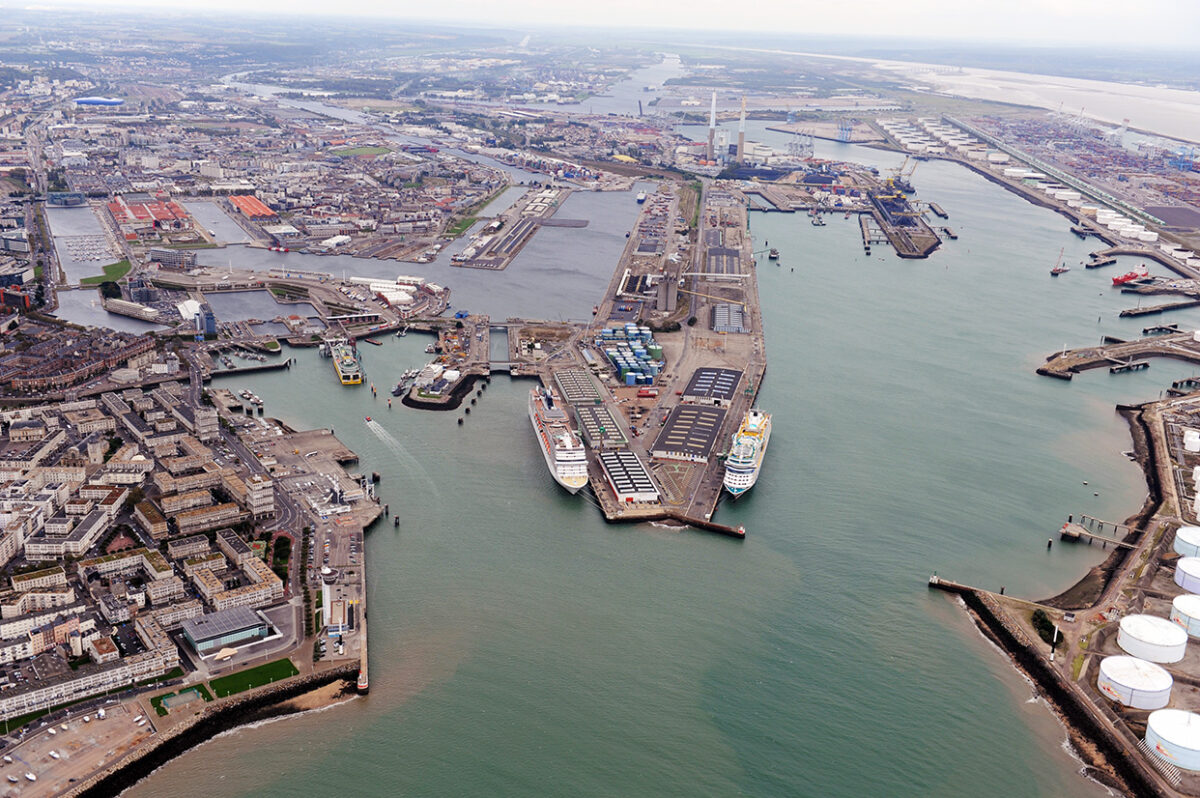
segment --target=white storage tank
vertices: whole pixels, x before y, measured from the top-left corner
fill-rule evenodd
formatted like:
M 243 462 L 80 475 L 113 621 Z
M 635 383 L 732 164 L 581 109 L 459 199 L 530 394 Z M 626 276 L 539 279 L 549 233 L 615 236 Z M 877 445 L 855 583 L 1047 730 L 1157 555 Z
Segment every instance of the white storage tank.
M 1108 656 L 1100 662 L 1097 686 L 1102 693 L 1126 706 L 1146 710 L 1161 709 L 1169 703 L 1173 682 L 1172 676 L 1161 666 L 1135 657 L 1125 656 Z
M 1183 658 L 1186 649 L 1188 637 L 1187 632 L 1179 626 L 1164 618 L 1142 614 L 1128 615 L 1120 621 L 1117 643 L 1122 649 L 1133 656 L 1153 662 L 1164 663 L 1176 662 Z
M 1200 595 L 1190 594 L 1183 594 L 1173 599 L 1170 620 L 1186 630 L 1190 637 L 1200 637 Z
M 1181 769 L 1191 771 L 1200 771 L 1200 715 L 1182 710 L 1172 709 L 1161 709 L 1149 714 L 1145 739 L 1148 746 L 1157 756 Z
M 1200 593 L 1200 557 L 1182 557 L 1176 564 L 1174 579 L 1176 584 L 1191 593 Z
M 1196 557 L 1200 556 L 1200 526 L 1181 526 L 1176 533 L 1173 545 L 1174 551 L 1184 557 Z

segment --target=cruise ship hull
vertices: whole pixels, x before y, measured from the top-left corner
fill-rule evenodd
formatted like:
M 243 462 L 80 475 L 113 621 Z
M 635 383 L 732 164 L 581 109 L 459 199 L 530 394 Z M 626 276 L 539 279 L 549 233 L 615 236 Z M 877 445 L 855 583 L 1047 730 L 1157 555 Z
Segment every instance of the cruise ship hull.
M 737 499 L 753 488 L 759 476 L 771 433 L 771 419 L 769 414 L 760 413 L 752 410 L 747 417 L 733 438 L 730 454 L 726 461 L 726 470 L 723 482 L 724 487 L 733 499 Z M 753 450 L 747 459 L 734 456 L 741 446 L 749 446 Z M 757 412 L 758 418 L 752 419 Z
M 586 458 L 581 445 L 565 425 L 557 429 L 539 416 L 539 400 L 537 388 L 530 392 L 529 417 L 549 473 L 559 485 L 573 495 L 587 485 Z M 556 457 L 554 449 L 554 434 L 568 433 L 578 448 L 580 459 L 561 467 Z M 582 473 L 561 473 L 565 470 L 579 470 L 582 465 Z

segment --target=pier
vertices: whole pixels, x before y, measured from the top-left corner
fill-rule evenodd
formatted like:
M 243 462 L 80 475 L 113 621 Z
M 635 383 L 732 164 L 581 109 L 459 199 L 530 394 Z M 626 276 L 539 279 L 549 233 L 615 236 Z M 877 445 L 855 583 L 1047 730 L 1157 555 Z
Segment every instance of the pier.
M 1092 532 L 1079 523 L 1066 522 L 1060 530 L 1060 539 L 1066 541 L 1084 541 L 1089 543 L 1093 541 L 1101 542 L 1105 545 L 1112 545 L 1129 549 L 1136 548 L 1136 544 L 1127 542 Z
M 870 247 L 874 244 L 888 244 L 888 238 L 883 231 L 874 221 L 874 216 L 869 214 L 860 214 L 859 218 L 860 228 L 864 249 L 869 253 Z
M 887 189 L 877 188 L 867 192 L 873 207 L 873 218 L 899 257 L 907 259 L 919 259 L 927 257 L 941 244 L 941 240 L 933 229 L 927 224 L 918 211 L 914 211 L 902 194 L 886 194 Z
M 1119 317 L 1134 317 L 1148 315 L 1155 315 L 1170 311 L 1197 307 L 1200 306 L 1200 300 L 1190 300 L 1150 306 L 1131 308 L 1120 311 Z
M 1158 357 L 1171 358 L 1200 365 L 1200 344 L 1190 332 L 1143 337 L 1137 340 L 1103 344 L 1099 346 L 1063 351 L 1047 358 L 1045 364 L 1036 370 L 1038 374 L 1068 380 L 1081 371 L 1108 366 L 1113 373 L 1143 369 L 1149 367 L 1144 358 Z
M 793 213 L 798 209 L 797 200 L 786 195 L 779 189 L 773 186 L 765 185 L 758 185 L 745 189 L 744 194 L 760 197 L 762 201 L 766 203 L 767 207 L 757 207 L 754 209 L 766 212 L 776 212 Z

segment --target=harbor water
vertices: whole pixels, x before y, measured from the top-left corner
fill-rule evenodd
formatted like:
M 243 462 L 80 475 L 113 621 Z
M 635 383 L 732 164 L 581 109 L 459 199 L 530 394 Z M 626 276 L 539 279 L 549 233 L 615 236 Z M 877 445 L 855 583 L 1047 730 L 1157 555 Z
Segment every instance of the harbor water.
M 1080 776 L 1062 729 L 1001 654 L 980 636 L 954 601 L 925 587 L 929 573 L 1037 599 L 1066 588 L 1106 554 L 1097 547 L 1044 544 L 1070 512 L 1118 520 L 1137 509 L 1145 492 L 1139 469 L 1120 453 L 1131 444 L 1114 404 L 1150 399 L 1190 368 L 1156 360 L 1148 371 L 1113 376 L 1100 369 L 1064 383 L 1033 374 L 1042 358 L 1059 347 L 1139 334 L 1141 322 L 1116 316 L 1133 302 L 1110 287 L 1115 268 L 1048 276 L 1061 248 L 1073 266 L 1094 246 L 1070 235 L 1065 218 L 1027 203 L 958 165 L 930 162 L 913 176 L 921 197 L 945 207 L 958 237 L 925 261 L 901 261 L 883 246 L 865 256 L 854 218 L 813 228 L 803 214 L 752 214 L 754 244 L 779 248 L 781 259 L 758 266 L 770 364 L 759 402 L 775 419 L 762 479 L 744 499 L 722 505 L 714 520 L 747 528 L 746 541 L 646 525 L 608 526 L 586 495 L 569 497 L 549 477 L 525 416 L 529 382 L 496 377 L 461 427 L 455 414 L 386 409 L 386 387 L 427 359 L 421 334 L 363 348 L 366 375 L 381 391 L 342 387 L 315 351 L 296 351 L 294 368 L 225 383 L 261 395 L 268 413 L 298 428 L 328 426 L 361 456 L 361 469 L 381 472 L 380 495 L 402 523 L 379 525 L 367 536 L 372 694 L 334 709 L 230 732 L 175 760 L 127 794 L 134 796 L 288 796 L 297 794 L 527 796 L 1100 796 L 1108 793 Z M 616 257 L 584 250 L 546 254 L 573 271 L 527 281 L 518 263 L 502 274 L 454 270 L 443 278 L 473 311 L 569 318 L 598 300 Z M 832 158 L 878 157 L 873 150 L 822 144 Z M 1200 325 L 1200 314 L 1187 310 L 1169 318 L 1187 327 Z M 376 436 L 362 416 L 371 415 L 394 440 Z M 601 221 L 592 232 L 625 240 Z

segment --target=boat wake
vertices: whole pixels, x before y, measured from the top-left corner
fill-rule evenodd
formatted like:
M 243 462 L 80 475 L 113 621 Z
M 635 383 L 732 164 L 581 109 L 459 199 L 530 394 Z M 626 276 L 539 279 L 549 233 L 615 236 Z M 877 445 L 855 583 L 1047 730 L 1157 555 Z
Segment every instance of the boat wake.
M 400 441 L 377 421 L 371 419 L 366 421 L 366 426 L 396 457 L 399 462 L 413 475 L 424 481 L 429 492 L 436 498 L 438 494 L 436 484 L 430 477 L 417 458 L 407 451 Z

